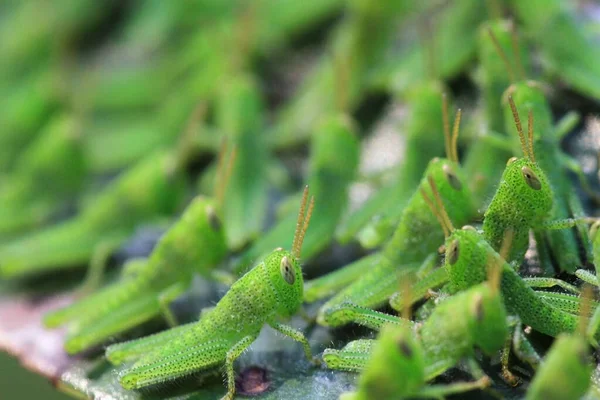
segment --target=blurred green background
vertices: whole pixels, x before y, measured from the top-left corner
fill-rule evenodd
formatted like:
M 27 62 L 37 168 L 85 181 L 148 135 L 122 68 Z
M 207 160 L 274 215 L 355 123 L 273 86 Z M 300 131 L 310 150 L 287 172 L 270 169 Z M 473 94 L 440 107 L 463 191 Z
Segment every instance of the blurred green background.
M 12 358 L 6 354 L 0 352 L 0 399 L 3 400 L 27 400 L 31 399 L 56 400 L 66 400 L 71 398 L 54 390 L 50 382 L 42 377 L 34 374 L 28 371 L 21 366 L 16 359 Z

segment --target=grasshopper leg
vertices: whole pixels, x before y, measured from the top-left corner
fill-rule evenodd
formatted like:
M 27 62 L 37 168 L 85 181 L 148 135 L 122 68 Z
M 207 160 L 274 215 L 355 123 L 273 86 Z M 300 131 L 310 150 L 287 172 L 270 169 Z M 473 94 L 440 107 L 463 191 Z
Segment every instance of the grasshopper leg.
M 575 286 L 556 278 L 540 277 L 532 277 L 528 278 L 523 278 L 525 282 L 529 287 L 536 288 L 549 288 L 557 286 L 567 291 L 575 294 L 579 294 L 580 290 Z
M 384 324 L 389 323 L 398 325 L 401 320 L 394 316 L 384 313 L 372 310 L 349 302 L 345 302 L 337 306 L 329 308 L 323 313 L 320 313 L 317 319 L 320 324 L 327 326 L 327 325 L 338 326 L 346 324 L 350 322 L 354 322 L 358 324 L 378 331 Z
M 481 390 L 486 388 L 492 383 L 488 376 L 484 376 L 473 382 L 462 382 L 445 385 L 433 385 L 422 388 L 416 395 L 416 397 L 423 398 L 431 398 L 442 399 L 449 395 L 456 394 L 478 389 Z
M 220 400 L 233 400 L 234 395 L 235 391 L 235 376 L 233 368 L 233 363 L 252 343 L 256 338 L 256 336 L 248 335 L 235 344 L 229 351 L 227 351 L 225 363 L 227 378 L 228 387 L 228 391 L 224 397 Z
M 308 360 L 315 364 L 319 365 L 321 363 L 317 358 L 313 357 L 308 341 L 302 332 L 291 327 L 277 322 L 269 324 L 272 328 L 287 336 L 296 341 L 302 344 L 305 354 Z
M 181 283 L 177 283 L 169 287 L 159 294 L 158 300 L 161 311 L 165 320 L 170 328 L 178 326 L 177 320 L 174 314 L 170 308 L 170 304 L 178 298 L 182 294 L 186 291 L 187 285 Z
M 114 250 L 116 250 L 120 244 L 115 241 L 104 241 L 96 246 L 93 253 L 85 280 L 80 289 L 80 294 L 88 294 L 94 291 L 100 286 L 107 264 Z
M 365 367 L 370 357 L 373 346 L 376 342 L 372 339 L 361 339 L 352 341 L 347 344 L 340 350 L 334 349 L 326 349 L 323 353 L 322 358 L 326 366 L 330 369 L 354 372 L 361 372 Z

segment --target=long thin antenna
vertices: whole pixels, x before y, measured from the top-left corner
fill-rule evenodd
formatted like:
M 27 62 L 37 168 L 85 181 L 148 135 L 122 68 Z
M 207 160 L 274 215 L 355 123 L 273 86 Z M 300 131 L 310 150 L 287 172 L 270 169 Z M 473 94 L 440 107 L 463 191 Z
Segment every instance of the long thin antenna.
M 531 161 L 535 162 L 535 158 L 533 145 L 534 125 L 533 114 L 531 109 L 529 109 L 528 114 L 528 132 L 529 148 L 529 152 Z
M 296 227 L 292 244 L 292 254 L 298 258 L 297 254 L 299 251 L 297 247 L 298 242 L 301 232 L 303 226 L 304 216 L 308 199 L 309 187 L 306 185 L 303 192 L 301 203 L 298 215 Z
M 528 150 L 528 146 L 524 135 L 520 118 L 515 104 L 513 98 L 509 94 L 508 100 L 513 116 L 513 117 L 520 141 L 522 150 L 525 156 L 529 158 Z
M 459 132 L 462 113 L 462 109 L 458 109 L 455 116 L 453 129 L 451 142 L 451 146 L 452 156 L 450 159 L 455 162 L 458 163 L 458 156 L 457 143 Z
M 411 320 L 412 308 L 412 287 L 414 280 L 414 276 L 411 274 L 407 274 L 401 282 L 401 293 L 405 300 L 401 312 L 401 317 L 407 321 Z
M 444 237 L 446 238 L 448 237 L 450 233 L 443 219 L 439 214 L 433 202 L 429 197 L 424 189 L 421 186 L 420 191 L 422 196 L 434 216 L 435 216 L 439 223 L 444 233 Z
M 226 189 L 230 180 L 235 160 L 237 157 L 237 148 L 233 147 L 227 157 L 227 140 L 225 137 L 222 142 L 218 157 L 217 171 L 215 175 L 216 196 L 217 204 L 221 207 L 223 206 Z
M 513 50 L 518 73 L 521 80 L 525 80 L 526 76 L 523 64 L 522 65 L 521 54 L 519 50 L 519 41 L 518 36 L 516 30 L 516 26 L 513 21 L 510 22 L 511 38 L 511 42 Z
M 498 258 L 494 257 L 493 253 L 490 253 L 488 257 L 488 263 L 489 267 L 488 272 L 488 280 L 490 287 L 494 292 L 498 292 L 500 288 L 503 265 L 509 255 L 514 237 L 514 228 L 508 228 L 504 233 L 503 239 L 499 253 L 500 257 Z
M 493 44 L 504 63 L 511 83 L 516 83 L 516 76 L 507 56 L 502 47 L 498 39 L 491 28 L 489 26 L 487 30 Z
M 447 94 L 444 92 L 442 95 L 442 114 L 444 134 L 445 146 L 446 155 L 450 160 L 451 156 L 451 152 L 450 145 L 451 147 L 450 125 L 448 111 L 448 103 Z
M 577 331 L 584 338 L 586 333 L 590 317 L 592 305 L 593 297 L 593 289 L 591 285 L 584 283 L 583 288 L 580 299 L 581 303 L 580 308 L 580 314 L 579 323 Z
M 301 251 L 305 235 L 308 228 L 314 207 L 314 196 L 311 196 L 307 212 L 303 222 L 303 224 L 296 246 L 297 250 L 295 254 L 295 258 L 299 259 L 301 255 Z
M 445 208 L 441 197 L 436 184 L 431 175 L 428 175 L 427 179 L 430 185 L 433 195 L 434 199 L 438 206 L 441 218 L 444 220 L 447 227 L 450 231 L 454 231 L 454 227 L 449 217 Z

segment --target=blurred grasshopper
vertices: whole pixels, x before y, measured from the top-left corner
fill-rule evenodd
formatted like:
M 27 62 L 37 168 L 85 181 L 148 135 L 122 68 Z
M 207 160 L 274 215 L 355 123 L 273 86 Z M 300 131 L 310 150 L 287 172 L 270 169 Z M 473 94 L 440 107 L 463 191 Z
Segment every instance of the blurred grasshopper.
M 587 391 L 591 383 L 591 377 L 593 369 L 586 340 L 587 323 L 592 293 L 591 288 L 587 286 L 582 295 L 584 304 L 581 308 L 580 322 L 578 331 L 571 334 L 562 334 L 558 336 L 543 361 L 528 389 L 525 400 L 541 400 L 580 399 Z M 565 371 L 569 372 L 565 376 Z
M 542 55 L 543 66 L 552 74 L 556 76 L 580 92 L 597 100 L 600 100 L 600 82 L 597 77 L 600 76 L 600 50 L 597 46 L 585 33 L 581 23 L 573 14 L 573 10 L 570 3 L 559 0 L 535 0 L 526 2 L 515 0 L 510 0 L 512 7 L 526 31 L 533 39 L 539 48 Z
M 109 338 L 141 324 L 162 313 L 169 325 L 176 326 L 176 319 L 169 307 L 170 303 L 187 290 L 195 273 L 211 276 L 213 270 L 225 257 L 228 251 L 222 219 L 222 211 L 225 189 L 235 156 L 235 148 L 228 163 L 224 162 L 227 148 L 223 147 L 220 157 L 220 168 L 216 177 L 217 185 L 217 195 L 215 200 L 199 196 L 188 206 L 181 217 L 161 238 L 147 261 L 136 261 L 131 272 L 131 264 L 126 265 L 124 275 L 119 281 L 72 305 L 48 314 L 44 321 L 46 326 L 53 327 L 69 323 L 71 328 L 65 343 L 66 350 L 70 353 L 76 353 L 103 342 Z
M 345 114 L 337 114 L 328 118 L 320 125 L 312 139 L 308 169 L 308 183 L 319 206 L 315 212 L 314 220 L 304 242 L 303 253 L 306 259 L 313 257 L 328 246 L 333 238 L 333 233 L 348 201 L 348 189 L 350 184 L 355 178 L 359 155 L 359 143 L 355 127 L 352 121 Z M 246 270 L 254 261 L 266 254 L 279 243 L 286 238 L 294 238 L 294 214 L 288 214 L 267 232 L 255 241 L 248 250 L 243 253 L 241 259 L 236 262 L 235 271 L 239 273 Z
M 379 263 L 375 265 L 360 279 L 347 286 L 335 296 L 322 306 L 319 312 L 318 320 L 320 324 L 330 325 L 334 322 L 328 319 L 328 311 L 341 303 L 350 302 L 361 306 L 372 307 L 382 305 L 395 291 L 397 275 L 417 269 L 420 265 L 427 270 L 435 261 L 436 251 L 443 238 L 441 230 L 437 229 L 438 225 L 434 216 L 427 212 L 427 204 L 418 190 L 411 198 L 403 213 L 401 220 L 392 237 L 382 250 L 382 256 Z M 443 197 L 452 200 L 453 206 L 448 210 L 454 220 L 462 224 L 467 222 L 475 213 L 468 190 L 463 183 L 466 179 L 459 165 L 456 148 L 460 119 L 460 110 L 456 117 L 452 137 L 447 123 L 444 132 L 448 159 L 433 158 L 427 167 L 426 176 L 431 176 L 438 182 Z M 332 273 L 339 277 L 344 274 L 343 269 Z M 427 179 L 420 182 L 420 188 L 427 186 Z M 320 297 L 311 293 L 312 298 Z M 335 324 L 344 322 L 335 320 Z
M 55 117 L 49 122 L 34 143 L 23 152 L 17 161 L 13 171 L 5 177 L 0 189 L 0 236 L 14 235 L 30 228 L 43 224 L 56 215 L 66 201 L 81 189 L 87 170 L 82 147 L 79 123 L 74 118 L 64 115 Z
M 483 375 L 474 360 L 474 348 L 478 347 L 490 356 L 502 348 L 508 335 L 507 315 L 500 292 L 500 275 L 504 261 L 494 253 L 490 253 L 488 264 L 489 281 L 474 286 L 449 298 L 438 305 L 426 321 L 415 329 L 419 337 L 419 342 L 423 356 L 423 365 L 415 371 L 420 374 L 420 386 L 458 364 L 463 359 L 468 359 L 472 375 L 479 377 Z M 339 350 L 326 350 L 323 357 L 328 366 L 338 369 L 359 370 L 365 367 L 364 358 L 357 357 L 352 353 L 346 353 L 346 348 Z M 378 316 L 389 325 L 391 320 L 385 314 L 374 311 L 355 309 L 354 322 L 377 328 L 372 322 L 374 317 Z M 384 341 L 380 344 L 368 345 L 365 341 L 360 348 L 355 347 L 347 349 L 358 353 L 366 351 L 372 352 L 372 362 L 377 356 L 378 347 L 385 346 Z M 408 319 L 403 319 L 391 331 L 410 333 Z M 501 254 L 507 254 L 512 236 L 508 234 L 503 246 Z M 385 330 L 389 326 L 384 326 L 379 341 L 384 340 Z M 392 347 L 388 347 L 387 352 L 395 358 Z M 385 369 L 388 365 L 384 363 L 379 366 Z M 363 376 L 368 379 L 368 368 Z M 424 196 L 430 201 L 428 195 L 423 191 Z M 410 306 L 405 304 L 405 309 Z
M 14 240 L 0 246 L 0 277 L 13 278 L 85 264 L 93 258 L 101 260 L 122 244 L 139 224 L 171 215 L 182 202 L 186 187 L 185 167 L 177 159 L 175 152 L 162 151 L 150 155 L 115 179 L 99 196 L 87 205 L 81 214 L 66 221 Z M 103 262 L 93 262 L 88 277 L 89 288 L 97 285 Z
M 302 302 L 303 283 L 302 270 L 299 262 L 301 247 L 310 220 L 314 202 L 312 198 L 305 217 L 304 213 L 308 198 L 308 186 L 304 191 L 291 252 L 278 248 L 233 284 L 228 292 L 209 313 L 201 318 L 199 322 L 178 328 L 176 338 L 168 331 L 145 338 L 111 346 L 107 350 L 107 358 L 113 362 L 129 358 L 127 352 L 136 352 L 136 346 L 146 347 L 145 342 L 149 341 L 154 344 L 152 350 L 144 354 L 129 368 L 122 372 L 119 379 L 122 386 L 127 389 L 137 389 L 183 376 L 196 371 L 225 364 L 228 392 L 223 398 L 232 400 L 235 390 L 233 363 L 248 347 L 254 341 L 265 324 L 301 343 L 307 358 L 312 361 L 312 355 L 308 341 L 301 332 L 279 322 L 280 319 L 289 317 L 296 313 Z

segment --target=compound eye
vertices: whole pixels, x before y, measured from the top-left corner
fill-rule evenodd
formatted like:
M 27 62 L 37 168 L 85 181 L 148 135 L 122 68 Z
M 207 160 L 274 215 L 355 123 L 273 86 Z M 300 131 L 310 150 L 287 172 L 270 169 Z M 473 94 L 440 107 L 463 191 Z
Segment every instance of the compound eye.
M 208 206 L 206 211 L 209 224 L 211 228 L 215 231 L 216 231 L 220 230 L 222 226 L 221 221 L 216 212 L 214 208 L 210 206 Z
M 400 338 L 400 339 L 397 344 L 400 351 L 403 356 L 408 359 L 411 359 L 413 355 L 413 350 L 409 344 L 404 338 Z
M 512 164 L 513 163 L 517 160 L 517 157 L 511 157 L 507 162 L 506 166 L 507 164 L 507 166 Z
M 540 190 L 541 188 L 541 182 L 531 168 L 524 166 L 521 170 L 523 176 L 528 186 L 535 190 Z
M 457 176 L 450 166 L 446 164 L 444 164 L 443 169 L 443 171 L 450 186 L 459 192 L 462 188 L 462 184 Z
M 456 240 L 452 241 L 448 249 L 447 254 L 447 261 L 450 265 L 454 265 L 457 261 L 459 257 L 459 242 L 456 238 Z
M 283 278 L 287 283 L 291 285 L 294 284 L 295 280 L 295 272 L 293 266 L 291 262 L 287 256 L 284 256 L 281 261 L 280 266 L 280 272 Z

